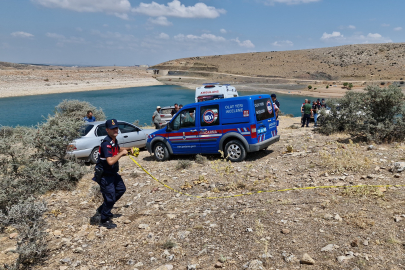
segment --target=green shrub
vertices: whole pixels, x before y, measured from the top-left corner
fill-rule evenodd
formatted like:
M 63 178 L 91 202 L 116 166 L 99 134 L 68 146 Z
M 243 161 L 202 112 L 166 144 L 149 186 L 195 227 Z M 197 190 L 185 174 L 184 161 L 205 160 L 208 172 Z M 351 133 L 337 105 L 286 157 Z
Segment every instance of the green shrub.
M 77 119 L 82 119 L 86 116 L 87 112 L 87 111 L 91 110 L 93 112 L 93 116 L 95 117 L 97 121 L 101 121 L 106 120 L 106 117 L 102 109 L 98 109 L 94 106 L 89 103 L 84 101 L 74 100 L 63 100 L 60 104 L 55 107 L 56 111 L 55 116 L 65 116 L 72 119 L 72 118 Z
M 330 134 L 343 131 L 357 137 L 362 137 L 368 141 L 383 142 L 399 141 L 405 139 L 405 123 L 404 118 L 405 114 L 404 105 L 404 95 L 400 88 L 392 85 L 386 88 L 381 88 L 377 86 L 368 86 L 365 93 L 347 92 L 343 98 L 328 101 L 328 105 L 331 109 L 329 114 L 326 114 L 324 110 L 321 110 L 322 119 L 322 126 L 318 131 L 325 134 Z
M 308 85 L 307 89 L 308 87 L 308 90 L 312 89 L 312 86 L 310 85 Z

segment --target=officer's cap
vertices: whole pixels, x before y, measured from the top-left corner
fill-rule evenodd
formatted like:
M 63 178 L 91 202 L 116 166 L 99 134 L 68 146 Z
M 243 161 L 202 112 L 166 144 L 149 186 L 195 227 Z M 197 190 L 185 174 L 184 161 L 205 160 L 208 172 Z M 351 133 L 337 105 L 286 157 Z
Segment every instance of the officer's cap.
M 276 94 L 271 94 L 271 98 L 272 97 L 276 98 Z
M 107 120 L 105 124 L 106 128 L 111 129 L 117 128 L 118 126 L 117 120 L 115 119 L 110 119 L 108 120 Z

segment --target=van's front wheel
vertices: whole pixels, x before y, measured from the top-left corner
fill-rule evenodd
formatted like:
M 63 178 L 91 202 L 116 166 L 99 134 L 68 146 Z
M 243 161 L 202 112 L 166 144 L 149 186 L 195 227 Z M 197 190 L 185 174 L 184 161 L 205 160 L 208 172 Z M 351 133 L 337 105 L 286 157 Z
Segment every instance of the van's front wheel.
M 154 152 L 155 158 L 159 161 L 164 161 L 170 158 L 169 152 L 165 144 L 161 142 L 158 142 L 154 147 Z
M 227 143 L 225 147 L 225 157 L 229 160 L 233 162 L 238 162 L 243 161 L 246 157 L 246 150 L 243 144 L 238 140 L 232 140 Z

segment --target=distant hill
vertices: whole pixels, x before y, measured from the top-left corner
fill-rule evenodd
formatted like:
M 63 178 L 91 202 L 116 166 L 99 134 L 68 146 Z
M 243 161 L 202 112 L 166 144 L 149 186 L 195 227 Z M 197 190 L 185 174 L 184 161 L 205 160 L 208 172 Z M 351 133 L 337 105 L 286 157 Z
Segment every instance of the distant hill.
M 370 44 L 348 45 L 336 47 L 289 51 L 279 51 L 222 55 L 185 58 L 168 61 L 154 66 L 151 68 L 174 71 L 203 72 L 223 73 L 272 78 L 293 78 L 305 80 L 392 80 L 399 80 L 405 76 L 405 43 L 388 43 L 386 44 Z

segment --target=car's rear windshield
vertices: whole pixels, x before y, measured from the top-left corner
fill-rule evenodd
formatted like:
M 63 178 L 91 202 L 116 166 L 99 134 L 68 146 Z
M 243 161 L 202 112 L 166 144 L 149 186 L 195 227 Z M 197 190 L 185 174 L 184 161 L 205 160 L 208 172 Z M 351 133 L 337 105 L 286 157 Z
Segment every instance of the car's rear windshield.
M 172 109 L 162 109 L 161 112 L 161 114 L 171 114 Z
M 94 126 L 95 125 L 87 124 L 89 125 L 85 125 L 80 128 L 79 133 L 80 131 L 80 136 L 86 136 Z
M 260 121 L 268 119 L 274 117 L 274 112 L 271 99 L 269 98 L 264 98 L 262 99 L 254 100 L 255 109 L 256 117 L 257 121 Z

